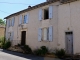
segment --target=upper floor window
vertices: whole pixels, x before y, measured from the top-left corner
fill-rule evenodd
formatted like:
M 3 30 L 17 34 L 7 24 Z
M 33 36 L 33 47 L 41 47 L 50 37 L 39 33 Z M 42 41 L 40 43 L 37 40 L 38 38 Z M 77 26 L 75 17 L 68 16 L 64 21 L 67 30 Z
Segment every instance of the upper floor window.
M 39 12 L 39 20 L 42 20 L 44 17 L 44 20 L 49 19 L 51 19 L 53 16 L 53 6 L 50 6 L 44 9 L 40 9 Z M 43 15 L 43 13 L 44 13 L 44 14 Z
M 22 16 L 24 15 L 20 15 L 19 20 L 19 24 L 27 24 L 29 19 L 29 15 L 27 13 L 26 15 Z
M 24 16 L 24 24 L 28 23 L 28 14 L 27 14 L 25 15 Z
M 24 15 L 24 24 L 28 23 L 27 22 L 27 15 Z
M 49 19 L 49 8 L 45 8 L 47 9 L 44 9 L 44 20 Z
M 15 18 L 13 16 L 12 19 L 7 20 L 7 25 L 8 27 L 13 26 L 14 26 L 15 20 Z

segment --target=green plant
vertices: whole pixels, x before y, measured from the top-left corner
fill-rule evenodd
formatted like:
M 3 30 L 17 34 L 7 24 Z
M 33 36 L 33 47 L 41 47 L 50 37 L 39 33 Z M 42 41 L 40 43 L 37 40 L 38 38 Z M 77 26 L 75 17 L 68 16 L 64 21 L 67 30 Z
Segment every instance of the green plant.
M 2 47 L 5 43 L 5 37 L 1 37 L 0 40 L 0 46 L 2 49 Z
M 8 49 L 11 45 L 11 43 L 8 39 L 8 42 L 7 40 L 3 46 L 4 49 Z
M 41 54 L 44 55 L 49 52 L 48 51 L 48 50 L 46 46 L 42 46 L 41 49 Z
M 34 54 L 40 56 L 42 52 L 41 49 L 35 49 L 33 52 Z
M 55 49 L 55 50 L 54 54 L 59 58 L 63 58 L 65 55 L 65 50 L 63 49 Z
M 46 46 L 41 46 L 40 49 L 38 49 L 34 50 L 34 54 L 36 55 L 43 56 L 48 53 L 48 48 L 47 50 Z

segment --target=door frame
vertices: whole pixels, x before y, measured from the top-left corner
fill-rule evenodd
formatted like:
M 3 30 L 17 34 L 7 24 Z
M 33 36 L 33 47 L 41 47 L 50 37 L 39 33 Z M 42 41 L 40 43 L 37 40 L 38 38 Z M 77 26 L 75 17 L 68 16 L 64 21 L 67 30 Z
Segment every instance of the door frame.
M 22 31 L 26 31 L 26 39 L 27 41 L 27 34 L 28 36 L 27 31 L 28 31 L 27 28 L 23 28 L 25 29 L 20 29 L 20 45 L 21 43 L 21 33 Z M 26 41 L 25 42 L 26 45 Z
M 67 52 L 67 48 L 66 37 L 66 32 L 72 32 L 73 39 L 72 43 L 73 45 L 72 50 L 72 54 L 74 54 L 74 37 L 73 33 L 74 35 L 73 31 L 65 31 L 65 49 Z

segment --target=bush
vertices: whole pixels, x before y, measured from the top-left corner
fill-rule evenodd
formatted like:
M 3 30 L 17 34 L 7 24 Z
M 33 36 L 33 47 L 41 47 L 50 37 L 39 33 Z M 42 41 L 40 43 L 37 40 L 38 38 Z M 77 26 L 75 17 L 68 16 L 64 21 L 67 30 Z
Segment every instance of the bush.
M 48 48 L 47 50 L 46 46 L 41 46 L 43 47 L 39 47 L 41 48 L 39 49 L 34 50 L 34 54 L 36 55 L 43 56 L 48 53 Z
M 42 52 L 41 49 L 36 49 L 36 51 L 35 49 L 33 53 L 36 55 L 41 56 Z
M 48 51 L 48 50 L 46 46 L 42 46 L 41 49 L 41 54 L 44 55 L 49 52 Z
M 8 49 L 11 45 L 11 43 L 8 39 L 8 42 L 7 40 L 3 46 L 4 49 Z
M 24 49 L 25 49 L 27 53 L 32 53 L 32 52 L 31 48 L 27 45 L 24 45 Z
M 63 49 L 56 49 L 54 53 L 58 58 L 64 58 L 65 54 L 65 50 Z
M 0 39 L 0 48 L 2 48 L 5 43 L 5 39 L 6 38 L 2 37 Z

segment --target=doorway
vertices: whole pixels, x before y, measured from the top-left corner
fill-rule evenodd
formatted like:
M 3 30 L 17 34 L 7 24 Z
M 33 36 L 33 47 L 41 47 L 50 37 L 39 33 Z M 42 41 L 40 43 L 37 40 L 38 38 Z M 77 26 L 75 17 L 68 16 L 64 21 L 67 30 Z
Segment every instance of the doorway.
M 26 41 L 26 31 L 22 31 L 21 34 L 21 45 L 25 45 Z
M 69 54 L 73 54 L 73 32 L 68 32 L 64 33 L 66 34 L 66 52 Z

